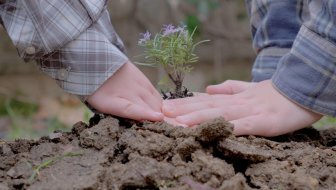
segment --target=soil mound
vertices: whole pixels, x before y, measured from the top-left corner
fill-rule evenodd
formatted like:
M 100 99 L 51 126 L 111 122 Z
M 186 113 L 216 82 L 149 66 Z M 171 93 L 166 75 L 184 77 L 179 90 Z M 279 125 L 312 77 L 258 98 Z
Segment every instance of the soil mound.
M 251 136 L 243 137 L 236 137 L 231 134 L 232 130 L 231 124 L 219 118 L 200 125 L 195 129 L 174 127 L 162 122 L 141 124 L 126 122 L 110 117 L 100 120 L 96 118 L 95 125 L 89 126 L 81 122 L 74 125 L 71 133 L 54 133 L 37 141 L 27 140 L 18 140 L 14 142 L 0 142 L 0 189 L 145 189 L 185 189 L 208 190 L 217 189 L 226 190 L 259 189 L 334 189 L 336 182 L 336 130 L 331 130 L 319 132 L 313 129 L 309 128 L 291 134 L 268 139 Z

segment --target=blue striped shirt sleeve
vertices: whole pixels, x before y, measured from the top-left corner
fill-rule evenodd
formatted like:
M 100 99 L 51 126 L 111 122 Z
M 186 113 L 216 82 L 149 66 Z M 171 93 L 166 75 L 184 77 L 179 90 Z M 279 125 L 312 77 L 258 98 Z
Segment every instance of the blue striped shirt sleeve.
M 246 0 L 246 3 L 250 17 L 251 29 L 253 37 L 253 48 L 258 54 L 254 63 L 252 70 L 253 81 L 258 82 L 264 80 L 270 79 L 275 71 L 280 58 L 287 53 L 288 53 L 300 28 L 302 21 L 306 16 L 306 11 L 304 11 L 305 3 L 301 0 L 250 0 Z
M 296 37 L 290 52 L 283 56 L 277 65 L 276 71 L 272 77 L 272 81 L 275 87 L 284 95 L 293 101 L 306 108 L 319 113 L 332 116 L 336 116 L 336 0 L 310 0 L 308 8 L 311 17 L 303 23 Z

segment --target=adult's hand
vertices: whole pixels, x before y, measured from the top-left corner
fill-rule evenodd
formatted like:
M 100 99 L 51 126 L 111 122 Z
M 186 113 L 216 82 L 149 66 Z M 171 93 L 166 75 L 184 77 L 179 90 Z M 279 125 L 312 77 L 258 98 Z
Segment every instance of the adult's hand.
M 269 80 L 258 83 L 250 83 L 239 81 L 232 81 L 219 85 L 207 87 L 207 91 L 208 95 L 198 96 L 189 98 L 174 100 L 164 101 L 162 110 L 165 115 L 169 117 L 175 117 L 177 122 L 192 126 L 213 118 L 222 116 L 227 120 L 234 124 L 234 134 L 239 135 L 248 135 L 275 136 L 294 131 L 310 125 L 321 118 L 321 115 L 304 108 L 291 101 L 277 91 Z
M 161 113 L 162 99 L 161 95 L 157 91 L 150 82 L 138 68 L 128 61 L 96 91 L 86 100 L 89 104 L 100 112 L 131 119 L 138 120 L 144 120 L 159 121 L 163 120 L 163 114 Z

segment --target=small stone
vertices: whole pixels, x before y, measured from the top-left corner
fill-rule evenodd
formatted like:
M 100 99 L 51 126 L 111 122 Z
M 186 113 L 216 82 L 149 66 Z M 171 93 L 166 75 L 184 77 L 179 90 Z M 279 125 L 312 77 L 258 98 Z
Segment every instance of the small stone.
M 14 154 L 11 149 L 9 145 L 5 144 L 3 144 L 0 148 L 0 154 L 1 154 L 5 156 L 13 155 Z
M 51 133 L 49 136 L 50 139 L 52 140 L 56 139 L 60 139 L 62 137 L 62 133 Z
M 11 168 L 8 172 L 7 170 L 7 175 L 13 178 L 16 176 L 16 172 L 14 168 Z

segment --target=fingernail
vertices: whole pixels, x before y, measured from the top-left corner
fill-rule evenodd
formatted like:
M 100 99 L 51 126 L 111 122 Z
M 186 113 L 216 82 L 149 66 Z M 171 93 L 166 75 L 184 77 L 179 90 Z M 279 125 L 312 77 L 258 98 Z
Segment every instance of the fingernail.
M 160 112 L 154 112 L 153 115 L 155 118 L 163 118 L 164 117 L 162 113 Z
M 210 87 L 209 85 L 206 89 L 206 92 L 212 91 L 215 87 L 212 85 Z

